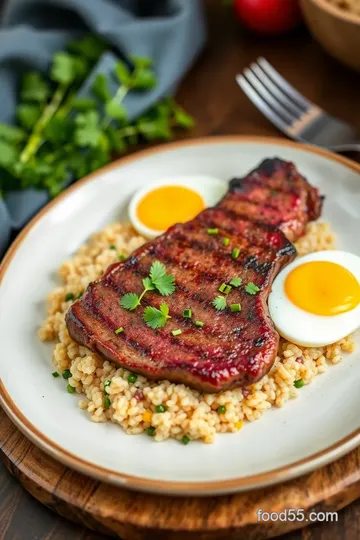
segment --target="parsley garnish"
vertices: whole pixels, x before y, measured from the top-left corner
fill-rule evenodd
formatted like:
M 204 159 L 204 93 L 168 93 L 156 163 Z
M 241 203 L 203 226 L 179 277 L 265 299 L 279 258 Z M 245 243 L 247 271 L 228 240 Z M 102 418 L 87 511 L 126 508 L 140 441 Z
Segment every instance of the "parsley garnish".
M 257 285 L 252 282 L 250 282 L 245 286 L 245 290 L 248 294 L 252 295 L 255 295 L 260 289 Z
M 144 311 L 144 319 L 147 325 L 152 328 L 155 329 L 164 327 L 168 319 L 171 318 L 168 313 L 169 313 L 169 309 L 168 304 L 164 303 L 160 305 L 160 309 L 151 306 L 147 306 Z
M 218 295 L 212 302 L 212 303 L 216 310 L 222 310 L 226 309 L 226 298 L 222 296 Z
M 229 283 L 234 287 L 239 287 L 242 283 L 242 278 L 238 277 L 236 277 L 232 279 Z

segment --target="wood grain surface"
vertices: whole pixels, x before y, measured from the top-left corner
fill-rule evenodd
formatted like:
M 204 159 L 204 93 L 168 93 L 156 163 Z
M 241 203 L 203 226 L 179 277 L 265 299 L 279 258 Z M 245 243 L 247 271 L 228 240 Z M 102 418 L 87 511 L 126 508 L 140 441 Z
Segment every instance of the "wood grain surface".
M 205 0 L 209 32 L 208 44 L 203 54 L 181 85 L 178 96 L 179 100 L 198 120 L 198 125 L 188 137 L 213 134 L 259 134 L 272 136 L 280 134 L 251 104 L 234 82 L 234 75 L 258 56 L 263 55 L 306 96 L 328 110 L 332 114 L 355 124 L 360 128 L 360 110 L 359 105 L 360 75 L 350 71 L 335 62 L 314 42 L 305 29 L 301 28 L 290 35 L 271 39 L 253 35 L 244 30 L 234 21 L 231 11 L 225 8 L 221 0 Z M 104 534 L 90 532 L 83 526 L 75 525 L 52 512 L 25 491 L 4 467 L 0 466 L 0 540 L 99 540 L 105 538 Z M 283 540 L 356 540 L 360 538 L 360 500 L 340 512 L 337 523 L 320 523 L 286 535 Z M 315 491 L 325 482 L 330 495 L 336 493 L 344 480 L 349 488 L 339 497 L 330 497 L 329 508 L 340 507 L 359 495 L 359 479 L 357 475 L 359 464 L 359 453 L 353 453 L 352 457 L 343 460 L 320 479 Z M 2 412 L 0 418 L 1 432 L 10 433 L 10 452 L 17 456 L 17 470 L 27 463 L 34 453 L 41 470 L 49 458 L 40 456 L 8 423 Z M 69 471 L 61 479 L 54 494 L 49 498 L 45 497 L 46 485 L 32 494 L 70 519 L 76 516 L 69 514 L 69 506 L 56 499 L 56 494 L 66 487 L 72 496 L 76 495 L 74 478 L 77 474 Z M 205 525 L 212 519 L 218 508 L 218 499 L 212 498 L 198 508 L 198 523 Z M 96 506 L 97 483 L 86 479 L 80 499 L 86 509 Z M 299 480 L 294 494 L 289 498 L 287 506 L 295 506 L 299 495 L 304 486 Z M 230 504 L 232 497 L 225 497 L 221 507 L 224 516 L 235 507 Z M 129 515 L 137 509 L 132 506 L 126 506 L 126 499 L 131 497 L 129 493 L 124 493 L 121 506 Z M 118 530 L 121 540 L 144 538 L 135 526 L 132 536 L 125 536 Z M 150 529 L 152 536 L 145 537 L 155 540 L 172 537 L 155 534 Z M 95 524 L 84 514 L 84 522 L 91 527 Z M 272 500 L 276 497 L 276 488 L 268 490 Z M 144 495 L 139 495 L 138 501 L 145 505 L 147 500 Z M 309 491 L 307 500 L 310 505 L 315 502 L 309 498 L 315 493 Z M 153 526 L 158 518 L 156 508 L 153 514 Z M 232 519 L 241 520 L 241 515 L 234 515 Z M 219 533 L 216 538 L 230 538 Z M 179 511 L 185 502 L 179 500 Z M 171 513 L 166 519 L 175 519 Z M 26 488 L 33 490 L 33 483 Z M 5 444 L 1 434 L 0 443 Z M 109 504 L 115 503 L 110 497 Z

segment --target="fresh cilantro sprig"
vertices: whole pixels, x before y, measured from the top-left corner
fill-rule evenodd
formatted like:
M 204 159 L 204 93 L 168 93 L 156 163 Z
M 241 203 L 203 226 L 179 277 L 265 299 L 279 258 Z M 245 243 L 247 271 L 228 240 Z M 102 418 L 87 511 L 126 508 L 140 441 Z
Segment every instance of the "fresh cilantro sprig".
M 252 282 L 250 282 L 245 285 L 245 290 L 248 294 L 252 295 L 255 295 L 260 289 L 257 285 Z
M 133 293 L 128 293 L 123 296 L 120 301 L 121 307 L 130 311 L 134 310 L 141 304 L 141 300 L 148 291 L 156 290 L 163 296 L 167 296 L 173 293 L 175 289 L 175 280 L 174 276 L 167 274 L 165 265 L 157 260 L 152 263 L 150 270 L 149 277 L 144 278 L 142 282 L 144 289 L 140 295 Z
M 154 329 L 160 328 L 164 327 L 168 319 L 172 317 L 169 316 L 169 306 L 165 303 L 160 304 L 160 309 L 151 306 L 147 306 L 144 311 L 144 320 L 148 326 Z
M 128 64 L 119 60 L 115 65 L 114 74 L 119 85 L 114 95 L 110 92 L 108 77 L 103 73 L 97 75 L 92 85 L 91 95 L 85 98 L 76 96 L 103 53 L 111 48 L 103 40 L 92 34 L 68 43 L 67 50 L 55 52 L 48 74 L 33 71 L 25 74 L 19 90 L 20 101 L 16 110 L 17 126 L 0 123 L 0 194 L 11 190 L 28 188 L 47 189 L 51 196 L 55 196 L 67 185 L 69 180 L 77 180 L 109 162 L 114 154 L 120 154 L 141 141 L 168 140 L 172 138 L 174 128 L 190 129 L 195 122 L 172 98 L 164 98 L 135 121 L 130 122 L 123 101 L 128 94 L 134 92 L 145 92 L 158 85 L 155 70 L 150 59 L 134 56 Z
M 215 297 L 212 303 L 216 310 L 220 311 L 225 310 L 227 306 L 227 302 L 225 297 L 220 295 L 216 297 Z

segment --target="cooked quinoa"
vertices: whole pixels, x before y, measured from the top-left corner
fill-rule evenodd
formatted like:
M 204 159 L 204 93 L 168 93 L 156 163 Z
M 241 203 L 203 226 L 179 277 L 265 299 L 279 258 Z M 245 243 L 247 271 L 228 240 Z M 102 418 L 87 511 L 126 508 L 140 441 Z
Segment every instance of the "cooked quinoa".
M 260 381 L 245 389 L 235 389 L 216 394 L 204 394 L 181 384 L 174 384 L 167 381 L 154 382 L 116 366 L 72 340 L 67 330 L 64 317 L 72 302 L 81 295 L 89 283 L 100 277 L 107 267 L 143 244 L 146 240 L 137 234 L 128 224 L 117 223 L 92 236 L 90 240 L 78 250 L 75 256 L 64 263 L 57 272 L 62 285 L 51 292 L 48 298 L 48 316 L 39 330 L 39 336 L 42 341 L 54 341 L 53 363 L 57 374 L 64 374 L 69 393 L 75 392 L 81 396 L 79 403 L 81 409 L 87 410 L 93 422 L 104 422 L 108 420 L 118 424 L 129 434 L 139 434 L 145 432 L 157 441 L 162 441 L 170 437 L 185 442 L 198 439 L 210 444 L 214 441 L 216 433 L 235 432 L 242 428 L 244 422 L 259 419 L 265 411 L 273 406 L 281 407 L 290 399 L 297 396 L 303 384 L 309 384 L 317 374 L 325 373 L 329 364 L 336 364 L 341 360 L 344 352 L 353 352 L 355 345 L 350 336 L 326 347 L 305 348 L 281 339 L 275 363 L 267 375 Z M 296 244 L 299 254 L 335 248 L 335 237 L 327 223 L 310 223 L 305 234 Z
M 343 11 L 345 11 L 351 14 L 355 15 L 360 16 L 360 0 L 327 0 L 329 3 Z

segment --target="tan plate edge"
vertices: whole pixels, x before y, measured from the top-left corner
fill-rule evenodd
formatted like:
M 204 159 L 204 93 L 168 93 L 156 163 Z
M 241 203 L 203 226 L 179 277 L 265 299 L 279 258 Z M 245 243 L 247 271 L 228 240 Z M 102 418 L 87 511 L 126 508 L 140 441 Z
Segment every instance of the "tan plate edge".
M 29 422 L 12 400 L 0 378 L 0 404 L 17 427 L 36 445 L 56 459 L 71 468 L 102 481 L 114 483 L 133 489 L 182 495 L 200 494 L 207 495 L 219 493 L 233 492 L 243 489 L 250 489 L 288 480 L 304 472 L 307 466 L 320 460 L 324 464 L 344 454 L 356 446 L 358 437 L 360 437 L 360 428 L 356 430 L 344 438 L 325 449 L 288 465 L 261 474 L 221 481 L 205 482 L 172 482 L 148 479 L 115 472 L 86 461 L 67 451 L 48 438 Z M 0 266 L 0 284 L 12 259 L 20 245 L 30 231 L 45 214 L 59 202 L 71 194 L 84 184 L 107 171 L 117 168 L 152 154 L 183 147 L 207 144 L 246 143 L 272 144 L 302 150 L 316 154 L 343 165 L 360 175 L 360 164 L 326 150 L 312 146 L 293 142 L 282 139 L 253 136 L 228 136 L 207 137 L 191 140 L 180 141 L 151 148 L 117 160 L 77 182 L 43 208 L 28 224 L 19 234 L 7 252 Z M 341 450 L 347 444 L 347 448 Z

